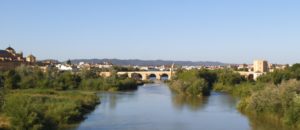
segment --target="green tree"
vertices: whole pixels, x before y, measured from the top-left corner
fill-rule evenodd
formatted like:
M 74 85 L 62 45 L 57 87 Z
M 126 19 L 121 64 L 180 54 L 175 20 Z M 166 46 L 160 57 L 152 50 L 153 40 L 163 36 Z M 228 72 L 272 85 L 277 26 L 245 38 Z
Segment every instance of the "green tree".
M 71 65 L 72 65 L 72 61 L 70 60 L 71 59 L 67 60 L 66 64 Z
M 70 72 L 63 72 L 59 74 L 58 75 L 55 80 L 53 86 L 54 84 L 54 88 L 58 90 L 61 90 L 74 89 L 78 88 L 81 82 L 81 78 L 79 76 L 75 75 Z
M 294 78 L 297 76 L 293 75 L 293 71 L 287 70 L 275 70 L 274 72 L 268 73 L 262 76 L 258 77 L 257 81 L 260 82 L 264 83 L 268 83 L 270 82 L 276 85 L 278 85 L 282 83 L 282 81 L 287 80 L 288 80 L 294 77 Z
M 4 86 L 4 79 L 3 75 L 0 75 L 0 88 L 3 88 Z
M 97 72 L 93 70 L 84 69 L 82 70 L 81 70 L 80 74 L 79 74 L 82 79 L 90 79 L 93 78 L 91 79 L 99 77 L 97 74 Z
M 239 84 L 243 81 L 245 81 L 245 78 L 244 78 L 240 75 L 237 73 L 235 73 L 229 70 L 225 70 L 221 72 L 218 75 L 218 82 L 224 85 L 229 85 L 233 86 L 234 85 Z
M 5 102 L 4 97 L 4 91 L 3 87 L 0 87 L 0 112 L 2 109 L 3 104 L 4 106 L 4 100 Z
M 198 76 L 201 78 L 205 79 L 208 84 L 209 87 L 212 87 L 215 82 L 217 81 L 217 73 L 213 72 L 215 71 L 210 71 L 206 69 L 202 69 L 198 72 Z
M 208 95 L 209 93 L 209 88 L 207 82 L 203 79 L 198 79 L 194 81 L 187 89 L 187 93 L 193 95 Z
M 9 71 L 5 72 L 4 79 L 5 79 L 4 83 L 4 87 L 10 89 L 16 89 L 20 88 L 19 84 L 21 79 L 19 74 L 14 70 L 7 70 Z

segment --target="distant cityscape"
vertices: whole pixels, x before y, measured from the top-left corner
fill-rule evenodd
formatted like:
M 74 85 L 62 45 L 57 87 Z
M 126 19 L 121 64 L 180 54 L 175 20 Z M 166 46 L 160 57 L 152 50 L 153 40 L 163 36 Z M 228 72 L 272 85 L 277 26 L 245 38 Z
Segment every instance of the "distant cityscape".
M 81 61 L 77 61 L 73 64 L 71 60 L 64 62 L 60 62 L 57 60 L 49 60 L 37 61 L 37 58 L 31 54 L 26 57 L 23 57 L 23 52 L 16 53 L 15 49 L 10 46 L 4 50 L 0 50 L 0 69 L 5 69 L 18 66 L 22 64 L 27 64 L 40 67 L 43 71 L 47 71 L 47 69 L 54 68 L 58 69 L 60 71 L 69 71 L 76 72 L 83 69 L 89 69 L 87 70 L 95 69 L 99 69 L 104 72 L 108 71 L 115 66 L 125 67 L 130 69 L 124 71 L 171 71 L 172 65 L 173 64 L 155 65 L 115 65 L 109 61 L 102 61 L 102 63 L 92 63 Z M 179 65 L 175 64 L 174 70 L 183 69 L 181 70 L 204 69 L 214 70 L 223 69 L 231 69 L 237 72 L 246 77 L 255 79 L 260 76 L 268 72 L 272 72 L 276 70 L 284 69 L 290 65 L 286 64 L 272 64 L 265 60 L 254 60 L 252 64 L 235 64 L 213 65 Z

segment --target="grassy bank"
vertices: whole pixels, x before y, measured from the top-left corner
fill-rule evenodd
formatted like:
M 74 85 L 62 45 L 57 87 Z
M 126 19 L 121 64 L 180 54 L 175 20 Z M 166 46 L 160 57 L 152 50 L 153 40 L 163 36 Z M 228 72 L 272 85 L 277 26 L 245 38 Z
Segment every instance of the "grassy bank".
M 241 99 L 240 103 L 238 105 L 239 110 L 246 114 L 263 115 L 274 118 L 275 119 L 280 120 L 282 124 L 296 128 L 300 128 L 300 81 L 292 80 L 288 80 L 290 81 L 285 81 L 278 85 L 275 85 L 271 83 L 261 84 L 255 84 L 251 87 L 241 86 L 244 89 L 234 89 L 233 92 L 235 93 L 239 92 Z
M 241 99 L 237 106 L 240 111 L 252 117 L 257 117 L 262 116 L 261 120 L 265 118 L 279 121 L 283 126 L 287 126 L 291 128 L 300 128 L 300 67 L 300 63 L 293 66 L 282 70 L 277 70 L 273 72 L 268 73 L 262 76 L 256 81 L 246 79 L 241 76 L 237 73 L 230 70 L 199 70 L 179 71 L 176 77 L 171 81 L 170 86 L 171 89 L 178 93 L 188 95 L 205 95 L 211 91 L 211 90 L 229 93 Z
M 94 109 L 94 107 L 98 104 L 99 100 L 97 96 L 93 93 L 83 91 L 115 91 L 136 90 L 138 86 L 138 81 L 123 76 L 119 76 L 114 73 L 111 77 L 105 78 L 99 77 L 99 72 L 96 70 L 82 70 L 78 72 L 64 72 L 53 69 L 49 69 L 45 72 L 43 72 L 38 68 L 25 66 L 21 66 L 14 69 L 5 71 L 0 71 L 0 107 L 1 111 L 0 120 L 0 129 L 8 128 L 19 130 L 53 130 L 65 125 L 72 124 L 82 120 L 84 115 Z
M 97 97 L 95 93 L 88 92 L 72 91 L 63 91 L 45 90 L 32 89 L 28 90 L 14 90 L 7 93 L 5 97 L 5 103 L 2 108 L 2 119 L 9 119 L 9 126 L 7 120 L 4 120 L 3 127 L 9 127 L 10 129 L 23 130 L 51 130 L 56 129 L 62 126 L 70 124 L 75 123 L 83 119 L 85 114 L 92 111 L 99 102 L 99 98 Z
M 245 81 L 238 83 L 227 85 L 229 84 L 223 84 L 218 82 L 214 85 L 214 89 L 218 91 L 228 92 L 229 93 L 240 98 L 241 100 L 237 106 L 239 110 L 247 115 L 258 117 L 266 118 L 272 120 L 278 120 L 284 126 L 295 128 L 300 128 L 300 77 L 300 64 L 296 64 L 291 67 L 287 68 L 283 70 L 277 70 L 273 72 L 268 73 L 258 78 L 257 82 L 249 81 Z

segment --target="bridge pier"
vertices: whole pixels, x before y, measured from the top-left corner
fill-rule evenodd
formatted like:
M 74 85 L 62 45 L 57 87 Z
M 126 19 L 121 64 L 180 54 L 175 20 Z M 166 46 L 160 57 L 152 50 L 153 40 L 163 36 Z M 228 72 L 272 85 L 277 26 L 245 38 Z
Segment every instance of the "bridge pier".
M 148 77 L 146 74 L 142 74 L 142 80 L 147 80 L 148 78 Z
M 157 80 L 161 80 L 161 75 L 157 74 L 156 77 Z

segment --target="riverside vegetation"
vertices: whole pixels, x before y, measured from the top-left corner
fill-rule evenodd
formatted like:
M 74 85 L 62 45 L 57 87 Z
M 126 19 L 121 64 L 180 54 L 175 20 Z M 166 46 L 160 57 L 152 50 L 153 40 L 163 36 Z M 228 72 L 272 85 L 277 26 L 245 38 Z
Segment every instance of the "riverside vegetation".
M 93 110 L 100 101 L 95 92 L 91 91 L 113 91 L 132 90 L 137 89 L 137 82 L 124 76 L 118 77 L 116 74 L 109 78 L 100 78 L 95 70 L 83 70 L 76 73 L 66 72 L 62 72 L 52 69 L 43 72 L 39 69 L 34 67 L 21 66 L 15 69 L 0 72 L 0 129 L 27 130 L 51 130 L 73 124 L 83 119 L 85 114 Z
M 300 128 L 300 64 L 296 64 L 291 67 L 289 67 L 283 70 L 275 70 L 274 72 L 270 72 L 260 77 L 256 81 L 249 79 L 243 77 L 231 70 L 207 70 L 203 69 L 199 70 L 193 70 L 185 71 L 181 70 L 177 72 L 176 76 L 170 83 L 170 88 L 176 92 L 182 94 L 193 96 L 203 96 L 209 95 L 210 90 L 229 93 L 235 96 L 240 98 L 240 102 L 238 103 L 237 108 L 244 114 L 253 116 L 262 117 L 267 120 L 275 120 L 281 122 L 283 126 L 291 128 Z

